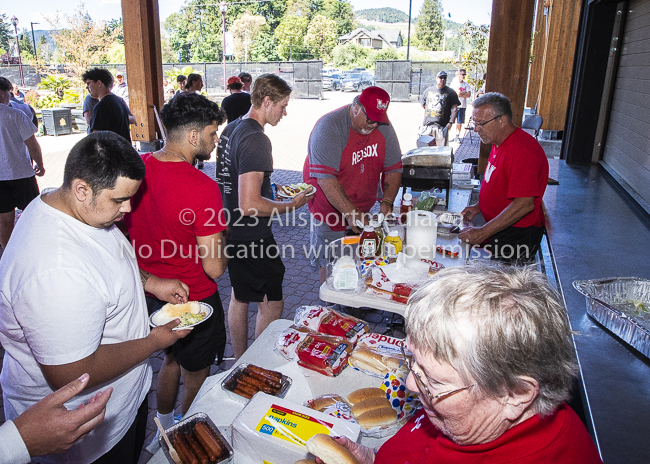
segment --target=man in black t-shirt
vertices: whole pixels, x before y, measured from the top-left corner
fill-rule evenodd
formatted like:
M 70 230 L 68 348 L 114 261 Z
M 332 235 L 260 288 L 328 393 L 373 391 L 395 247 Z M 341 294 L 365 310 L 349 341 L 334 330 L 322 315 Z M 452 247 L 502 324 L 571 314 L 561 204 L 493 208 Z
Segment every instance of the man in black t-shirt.
M 123 99 L 111 93 L 113 85 L 113 77 L 108 70 L 100 68 L 95 68 L 85 72 L 82 77 L 92 98 L 100 99 L 93 109 L 90 124 L 90 132 L 103 131 L 111 131 L 123 137 L 131 143 L 130 128 L 130 123 L 136 124 L 135 118 L 129 111 Z
M 222 102 L 222 109 L 227 113 L 228 123 L 230 123 L 239 117 L 245 115 L 249 110 L 251 106 L 251 99 L 250 94 L 242 92 L 243 84 L 240 78 L 236 76 L 233 76 L 228 79 L 228 88 L 230 91 L 231 95 L 224 98 Z
M 250 302 L 257 302 L 258 308 L 255 333 L 256 338 L 273 321 L 280 318 L 284 305 L 282 291 L 282 283 L 285 269 L 271 229 L 271 217 L 276 214 L 285 215 L 306 204 L 309 189 L 286 202 L 272 201 L 270 176 L 273 171 L 273 163 L 271 142 L 264 132 L 265 124 L 276 126 L 285 114 L 292 89 L 284 80 L 273 74 L 267 74 L 257 78 L 251 95 L 252 105 L 249 117 L 239 121 L 230 135 L 223 150 L 223 165 L 218 161 L 219 176 L 228 180 L 228 188 L 224 188 L 223 203 L 228 212 L 229 234 L 225 251 L 232 288 L 232 293 L 228 313 L 229 328 L 235 357 L 239 358 L 248 347 L 248 311 Z
M 455 91 L 446 85 L 447 75 L 445 71 L 440 71 L 437 76 L 437 85 L 428 87 L 421 95 L 420 102 L 425 111 L 424 121 L 418 132 L 420 136 L 425 135 L 429 135 L 436 138 L 436 146 L 443 146 L 447 144 L 448 136 L 448 131 L 452 125 L 450 121 L 455 121 L 457 114 L 457 108 L 461 103 Z

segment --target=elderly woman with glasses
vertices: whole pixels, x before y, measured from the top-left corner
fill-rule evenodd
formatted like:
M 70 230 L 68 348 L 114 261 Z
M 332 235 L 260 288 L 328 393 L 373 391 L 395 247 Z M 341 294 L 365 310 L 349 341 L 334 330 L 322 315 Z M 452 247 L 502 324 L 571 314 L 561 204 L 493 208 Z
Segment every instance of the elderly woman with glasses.
M 564 308 L 541 274 L 528 268 L 507 268 L 466 266 L 441 271 L 432 282 L 420 289 L 410 298 L 406 313 L 407 346 L 413 355 L 406 387 L 419 394 L 423 406 L 399 432 L 376 451 L 343 438 L 337 439 L 352 451 L 362 464 L 472 463 L 576 463 L 589 464 L 602 462 L 585 426 L 566 403 L 577 368 L 569 327 Z

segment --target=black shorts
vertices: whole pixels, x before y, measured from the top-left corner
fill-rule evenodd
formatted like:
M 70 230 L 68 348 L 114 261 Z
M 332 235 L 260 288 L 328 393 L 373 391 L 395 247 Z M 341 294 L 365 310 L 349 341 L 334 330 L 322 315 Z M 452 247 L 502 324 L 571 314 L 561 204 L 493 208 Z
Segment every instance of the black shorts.
M 263 302 L 265 295 L 268 301 L 278 301 L 283 300 L 282 285 L 285 268 L 280 256 L 280 250 L 272 236 L 264 239 L 249 241 L 229 240 L 226 250 L 226 255 L 229 259 L 228 264 L 228 269 L 231 283 L 236 300 L 243 302 Z
M 456 122 L 459 124 L 463 124 L 465 121 L 466 108 L 457 108 L 457 118 Z
M 534 261 L 542 239 L 545 228 L 532 226 L 523 228 L 510 226 L 502 231 L 497 233 L 490 237 L 490 251 L 492 254 L 492 259 L 511 264 L 526 264 Z
M 31 201 L 39 195 L 39 190 L 35 175 L 27 178 L 12 180 L 0 181 L 0 214 L 14 211 L 17 208 L 23 211 Z
M 218 357 L 218 363 L 222 362 L 226 343 L 226 334 L 224 312 L 218 291 L 212 295 L 200 301 L 212 306 L 213 314 L 209 319 L 194 327 L 189 335 L 179 340 L 164 351 L 173 355 L 176 362 L 186 371 L 195 372 L 211 366 Z M 163 307 L 166 302 L 147 296 L 146 298 L 149 315 Z

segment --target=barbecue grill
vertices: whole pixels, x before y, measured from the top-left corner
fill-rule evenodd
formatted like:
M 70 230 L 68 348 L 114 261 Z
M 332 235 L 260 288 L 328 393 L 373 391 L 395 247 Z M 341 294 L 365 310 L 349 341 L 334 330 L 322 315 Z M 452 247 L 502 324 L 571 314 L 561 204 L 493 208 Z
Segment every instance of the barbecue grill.
M 410 187 L 417 190 L 429 190 L 436 187 L 445 190 L 447 207 L 449 204 L 449 199 L 453 158 L 453 152 L 452 147 L 442 146 L 427 146 L 414 149 L 402 156 L 403 171 L 402 178 L 402 187 Z

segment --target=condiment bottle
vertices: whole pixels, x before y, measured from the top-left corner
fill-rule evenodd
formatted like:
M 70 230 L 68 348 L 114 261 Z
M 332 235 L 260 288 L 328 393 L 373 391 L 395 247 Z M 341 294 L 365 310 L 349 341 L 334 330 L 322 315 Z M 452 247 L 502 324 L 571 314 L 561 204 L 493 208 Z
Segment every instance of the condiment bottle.
M 406 221 L 406 214 L 413 209 L 412 200 L 412 194 L 407 192 L 403 196 L 400 208 L 400 221 L 399 219 L 400 224 L 404 224 Z
M 384 254 L 389 258 L 396 258 L 398 254 L 402 251 L 403 245 L 402 241 L 397 231 L 391 231 L 388 235 L 384 240 Z
M 375 257 L 379 249 L 379 242 L 378 237 L 372 225 L 366 225 L 360 237 L 359 248 L 358 246 L 359 256 L 363 259 L 371 259 Z
M 373 228 L 378 237 L 377 256 L 381 255 L 382 246 L 384 239 L 384 233 L 382 229 L 383 216 L 376 219 L 372 219 L 368 222 Z

